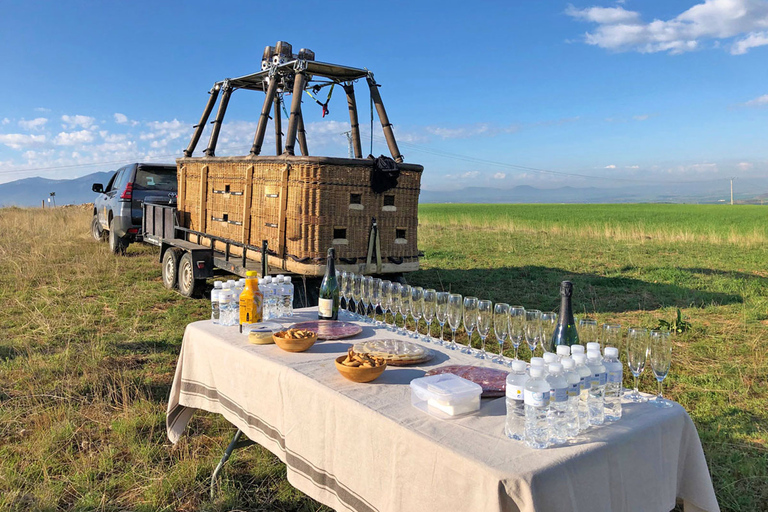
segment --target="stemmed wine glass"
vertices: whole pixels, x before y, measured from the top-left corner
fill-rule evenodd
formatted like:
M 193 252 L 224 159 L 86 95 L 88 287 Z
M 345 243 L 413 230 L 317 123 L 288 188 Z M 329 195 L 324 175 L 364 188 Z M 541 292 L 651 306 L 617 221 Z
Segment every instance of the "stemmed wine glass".
M 392 312 L 393 321 L 392 328 L 393 333 L 398 331 L 397 319 L 400 309 L 399 302 L 400 304 L 401 284 L 393 281 L 391 288 L 390 303 L 390 308 Z
M 422 341 L 431 342 L 431 324 L 435 318 L 436 310 L 436 291 L 433 289 L 428 289 L 424 291 L 423 306 L 423 313 L 424 319 L 427 324 L 427 332 Z
M 411 313 L 415 321 L 415 324 L 413 336 L 416 340 L 420 337 L 419 330 L 419 323 L 424 311 L 424 291 L 422 287 L 412 287 L 411 292 Z
M 463 297 L 459 294 L 450 294 L 448 297 L 448 322 L 452 332 L 452 339 L 448 349 L 457 351 L 458 347 L 455 340 L 456 336 L 456 331 L 459 327 L 461 323 L 463 312 Z
M 449 292 L 437 292 L 436 301 L 436 318 L 440 327 L 440 338 L 435 341 L 438 345 L 443 345 L 445 340 L 444 339 L 443 332 L 444 326 L 447 320 L 448 310 L 448 300 Z
M 586 343 L 591 342 L 598 342 L 597 325 L 596 320 L 591 319 L 587 318 L 583 318 L 579 320 L 579 328 L 578 332 L 580 341 L 580 344 L 586 346 Z
M 380 295 L 381 279 L 373 277 L 370 290 L 370 300 L 372 311 L 371 322 L 375 324 L 379 323 L 376 321 L 377 312 L 377 308 L 380 304 Z
M 400 311 L 403 318 L 403 327 L 401 332 L 399 333 L 405 336 L 408 336 L 407 319 L 410 313 L 411 309 L 411 286 L 406 284 L 401 286 L 401 293 L 399 305 Z
M 651 402 L 658 407 L 667 408 L 672 407 L 672 402 L 663 398 L 662 393 L 662 382 L 666 377 L 670 369 L 671 364 L 672 346 L 670 332 L 668 331 L 652 330 L 650 334 L 650 359 L 652 370 L 658 382 L 658 396 Z
M 349 306 L 349 299 L 347 293 L 347 287 L 349 275 L 348 271 L 344 271 L 340 273 L 339 285 L 340 295 L 344 302 L 344 308 L 342 309 L 347 309 Z M 340 307 L 341 310 L 341 304 Z
M 551 341 L 558 322 L 558 314 L 555 312 L 541 312 L 541 334 L 542 338 L 541 342 L 542 348 L 544 352 L 549 352 Z
M 463 317 L 464 328 L 468 336 L 468 344 L 460 350 L 463 353 L 470 354 L 474 353 L 474 349 L 472 347 L 472 335 L 477 325 L 478 313 L 477 314 L 478 306 L 478 297 L 464 297 L 463 308 L 464 312 Z
M 525 338 L 525 309 L 521 306 L 513 306 L 510 308 L 509 327 L 509 336 L 515 351 L 514 359 L 518 360 L 518 351 L 519 347 Z
M 499 352 L 497 357 L 493 361 L 500 364 L 504 364 L 505 363 L 503 354 L 504 344 L 509 334 L 509 305 L 505 303 L 497 303 L 494 307 L 494 315 L 493 319 L 495 336 L 499 345 Z
M 634 378 L 634 388 L 633 392 L 626 395 L 627 399 L 633 402 L 647 402 L 648 399 L 639 394 L 638 387 L 638 380 L 645 367 L 649 349 L 649 339 L 647 329 L 639 328 L 631 328 L 628 330 L 627 343 L 627 365 Z
M 362 299 L 363 274 L 355 274 L 352 292 L 353 297 L 355 305 L 354 315 L 356 319 L 360 319 L 359 311 L 359 307 Z
M 373 278 L 370 276 L 363 276 L 361 282 L 361 297 L 364 308 L 362 320 L 367 323 L 368 321 L 368 310 L 370 303 L 372 280 Z
M 380 285 L 379 298 L 379 306 L 382 311 L 382 323 L 387 330 L 389 330 L 389 326 L 387 323 L 387 312 L 390 308 L 391 294 L 391 287 L 392 283 L 388 280 L 382 280 Z
M 536 346 L 541 341 L 541 331 L 542 327 L 541 322 L 541 310 L 527 309 L 525 312 L 525 338 L 531 352 L 531 357 L 534 356 Z
M 603 334 L 600 341 L 601 349 L 603 349 L 607 346 L 614 347 L 620 350 L 621 348 L 621 325 L 617 324 L 603 324 L 602 328 L 603 330 Z
M 477 327 L 478 333 L 481 338 L 481 350 L 475 353 L 475 357 L 481 359 L 485 359 L 488 357 L 485 349 L 485 341 L 490 332 L 491 326 L 493 319 L 493 303 L 489 300 L 480 300 L 478 303 L 478 316 Z

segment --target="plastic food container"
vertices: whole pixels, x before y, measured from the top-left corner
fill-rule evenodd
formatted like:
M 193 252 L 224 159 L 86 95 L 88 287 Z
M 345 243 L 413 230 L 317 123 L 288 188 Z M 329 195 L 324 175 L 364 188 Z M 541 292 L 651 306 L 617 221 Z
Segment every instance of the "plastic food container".
M 477 411 L 480 407 L 480 398 L 482 391 L 482 386 L 452 374 L 439 374 L 412 380 L 410 384 L 411 388 L 411 402 L 413 406 L 435 417 L 442 419 L 448 419 Z

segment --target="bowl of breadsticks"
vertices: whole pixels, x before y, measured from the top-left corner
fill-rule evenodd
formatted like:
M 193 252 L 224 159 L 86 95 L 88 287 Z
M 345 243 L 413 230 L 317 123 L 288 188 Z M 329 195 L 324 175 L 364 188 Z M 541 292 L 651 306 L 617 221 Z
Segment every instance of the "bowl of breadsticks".
M 317 333 L 311 330 L 293 329 L 288 329 L 273 334 L 273 338 L 277 346 L 286 351 L 291 352 L 302 352 L 307 350 L 317 341 Z
M 387 364 L 385 359 L 368 355 L 363 353 L 357 353 L 350 347 L 347 354 L 339 357 L 335 361 L 336 367 L 340 374 L 346 378 L 355 382 L 362 383 L 371 382 L 380 376 L 386 368 Z

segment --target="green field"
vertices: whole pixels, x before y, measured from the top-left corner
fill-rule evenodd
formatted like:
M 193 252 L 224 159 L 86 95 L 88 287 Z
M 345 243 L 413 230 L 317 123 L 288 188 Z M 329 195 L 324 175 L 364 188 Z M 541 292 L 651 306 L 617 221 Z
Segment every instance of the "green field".
M 278 459 L 256 445 L 236 453 L 225 468 L 221 491 L 213 502 L 208 499 L 208 477 L 235 429 L 219 416 L 196 413 L 184 438 L 173 447 L 165 437 L 165 405 L 185 324 L 208 317 L 208 301 L 186 299 L 162 287 L 156 248 L 131 245 L 125 258 L 112 257 L 106 246 L 89 239 L 89 211 L 73 208 L 51 210 L 0 209 L 0 323 L 4 335 L 0 339 L 0 510 L 328 510 L 294 490 L 285 479 L 285 469 Z M 755 206 L 605 205 L 423 205 L 420 210 L 419 246 L 424 252 L 421 271 L 407 276 L 410 283 L 547 310 L 557 309 L 559 281 L 573 280 L 575 312 L 624 325 L 656 326 L 659 319 L 671 320 L 679 307 L 693 329 L 676 337 L 671 374 L 665 382 L 666 394 L 686 407 L 699 430 L 721 508 L 728 511 L 768 510 L 768 280 L 767 209 Z M 656 389 L 647 371 L 640 384 L 644 391 Z

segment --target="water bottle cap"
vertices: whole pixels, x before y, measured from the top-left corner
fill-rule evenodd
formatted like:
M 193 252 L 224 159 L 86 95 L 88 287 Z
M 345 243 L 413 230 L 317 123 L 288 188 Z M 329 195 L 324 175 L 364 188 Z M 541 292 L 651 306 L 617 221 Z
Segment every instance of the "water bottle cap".
M 291 283 L 291 276 L 285 276 L 284 281 L 286 283 Z
M 569 356 L 571 352 L 570 347 L 566 345 L 560 345 L 556 347 L 556 352 L 558 356 Z
M 563 367 L 560 363 L 552 363 L 548 365 L 548 370 L 550 374 L 558 373 L 562 371 Z
M 580 364 L 584 364 L 586 360 L 586 355 L 583 353 L 577 353 L 572 355 L 572 358 L 577 365 Z
M 527 365 L 525 361 L 519 360 L 513 360 L 512 363 L 512 367 L 513 371 L 518 372 L 523 372 L 527 369 Z
M 532 366 L 530 369 L 530 376 L 533 378 L 538 378 L 544 375 L 544 368 L 541 366 Z
M 585 350 L 584 346 L 580 345 L 572 345 L 570 348 L 571 354 L 584 354 Z
M 214 289 L 222 289 L 222 287 L 223 283 L 220 281 L 215 281 L 214 284 Z
M 266 284 L 270 284 L 272 281 L 272 277 L 268 276 L 264 277 L 264 283 Z
M 284 282 L 284 277 L 283 275 L 280 275 L 276 276 L 276 281 L 279 285 L 280 284 Z
M 614 347 L 606 347 L 604 351 L 605 356 L 608 357 L 614 358 L 618 357 L 618 349 Z
M 284 279 L 285 277 L 284 275 L 280 274 L 276 276 L 279 279 Z
M 600 349 L 600 344 L 596 342 L 588 342 L 586 346 L 587 350 L 587 351 L 596 349 L 597 350 L 599 351 Z
M 601 354 L 599 350 L 598 350 L 591 349 L 587 350 L 587 358 L 590 359 L 595 359 L 595 358 L 599 359 L 601 358 Z
M 561 361 L 562 366 L 566 371 L 575 367 L 575 362 L 574 358 L 568 357 L 564 357 Z
M 543 368 L 546 364 L 544 359 L 540 357 L 532 357 L 530 361 L 531 367 L 541 367 Z
M 555 362 L 559 361 L 558 360 L 557 354 L 549 352 L 545 352 L 543 355 L 543 359 L 545 363 L 549 364 Z

